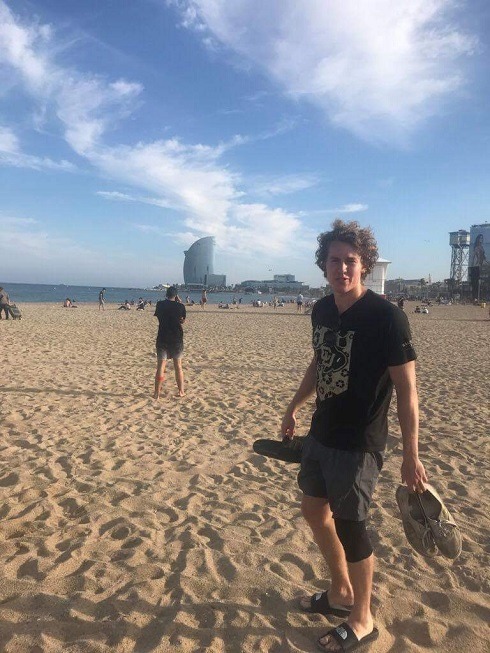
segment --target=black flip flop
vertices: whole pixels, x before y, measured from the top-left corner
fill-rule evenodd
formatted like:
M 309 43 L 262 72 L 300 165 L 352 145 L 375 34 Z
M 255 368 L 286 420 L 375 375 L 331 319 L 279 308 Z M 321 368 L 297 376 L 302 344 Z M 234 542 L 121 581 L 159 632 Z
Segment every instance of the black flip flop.
M 262 439 L 256 440 L 253 444 L 253 448 L 254 452 L 267 457 L 283 461 L 289 463 L 301 463 L 302 448 L 305 437 L 300 436 L 296 436 L 291 439 L 284 438 L 282 441 L 273 439 Z
M 359 640 L 350 626 L 345 622 L 335 628 L 329 631 L 320 637 L 317 642 L 318 648 L 324 652 L 328 650 L 319 641 L 328 635 L 332 637 L 340 647 L 340 651 L 352 651 L 359 650 L 365 646 L 377 640 L 379 636 L 379 632 L 377 628 L 373 628 L 373 631 Z
M 324 616 L 334 616 L 344 618 L 348 617 L 351 611 L 352 607 L 334 607 L 330 605 L 328 597 L 328 591 L 314 594 L 310 600 L 310 606 L 306 608 L 300 605 L 301 609 L 306 612 L 316 614 L 320 614 Z

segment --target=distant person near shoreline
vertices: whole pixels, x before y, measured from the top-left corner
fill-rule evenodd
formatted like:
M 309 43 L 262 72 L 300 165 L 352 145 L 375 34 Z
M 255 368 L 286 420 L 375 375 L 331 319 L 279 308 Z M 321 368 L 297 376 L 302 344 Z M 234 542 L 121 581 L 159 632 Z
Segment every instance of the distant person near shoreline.
M 10 298 L 8 294 L 3 287 L 0 287 L 0 319 L 2 319 L 2 312 L 5 311 L 5 319 L 9 320 L 10 312 Z
M 200 303 L 202 309 L 204 309 L 205 305 L 207 302 L 207 291 L 204 289 L 202 292 Z
M 182 367 L 182 358 L 184 346 L 183 339 L 183 324 L 186 318 L 186 309 L 179 299 L 176 288 L 172 286 L 166 290 L 166 299 L 157 302 L 154 315 L 159 319 L 159 327 L 156 341 L 157 361 L 157 368 L 155 376 L 154 398 L 159 399 L 165 376 L 167 360 L 172 358 L 174 367 L 175 376 L 178 388 L 178 397 L 184 396 L 184 377 Z
M 98 299 L 99 305 L 99 311 L 101 310 L 105 310 L 105 294 L 106 288 L 102 288 L 102 289 L 99 293 Z
M 304 298 L 302 294 L 300 292 L 297 296 L 296 302 L 297 304 L 297 312 L 302 313 L 303 311 L 303 306 Z
M 484 246 L 484 238 L 482 232 L 476 236 L 473 247 L 473 252 L 471 258 L 471 264 L 469 268 L 469 273 L 472 290 L 472 296 L 474 301 L 479 301 L 480 295 L 480 281 L 482 273 L 482 269 L 487 259 Z

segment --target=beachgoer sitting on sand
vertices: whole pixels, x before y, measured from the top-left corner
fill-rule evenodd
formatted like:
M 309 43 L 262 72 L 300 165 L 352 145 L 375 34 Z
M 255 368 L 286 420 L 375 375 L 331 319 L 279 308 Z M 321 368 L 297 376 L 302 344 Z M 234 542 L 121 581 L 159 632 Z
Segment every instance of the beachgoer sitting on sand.
M 131 306 L 128 300 L 125 300 L 124 304 L 120 306 L 118 310 L 130 310 L 131 308 Z
M 70 299 L 71 298 L 66 298 L 63 303 L 63 307 L 72 307 L 72 303 Z

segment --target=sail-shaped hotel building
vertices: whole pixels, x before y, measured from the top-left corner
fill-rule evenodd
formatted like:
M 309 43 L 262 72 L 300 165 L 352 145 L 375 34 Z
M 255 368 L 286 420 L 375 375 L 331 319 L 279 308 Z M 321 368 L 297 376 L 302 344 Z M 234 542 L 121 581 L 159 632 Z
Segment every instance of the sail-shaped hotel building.
M 199 239 L 193 243 L 189 249 L 184 252 L 185 256 L 183 268 L 184 283 L 186 287 L 193 286 L 198 286 L 207 287 L 211 286 L 226 287 L 226 275 L 222 275 L 214 274 L 214 248 L 215 244 L 214 237 L 210 236 Z

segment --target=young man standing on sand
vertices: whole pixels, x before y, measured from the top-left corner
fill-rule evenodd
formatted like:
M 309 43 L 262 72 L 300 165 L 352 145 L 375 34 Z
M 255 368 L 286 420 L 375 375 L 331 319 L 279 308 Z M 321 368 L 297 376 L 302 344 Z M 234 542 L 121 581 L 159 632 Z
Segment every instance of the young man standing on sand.
M 346 223 L 336 219 L 330 231 L 319 235 L 316 262 L 327 278 L 333 293 L 315 303 L 312 313 L 314 355 L 297 392 L 286 410 L 281 427 L 283 437 L 293 438 L 297 411 L 316 392 L 316 406 L 308 436 L 304 443 L 298 483 L 303 493 L 302 512 L 330 569 L 331 585 L 327 591 L 302 599 L 300 605 L 305 611 L 344 617 L 345 622 L 319 639 L 318 645 L 325 651 L 354 650 L 378 637 L 370 608 L 374 562 L 373 552 L 365 521 L 382 462 L 382 455 L 387 439 L 387 415 L 394 385 L 397 396 L 397 409 L 403 442 L 402 478 L 410 491 L 423 492 L 427 481 L 425 470 L 418 457 L 418 404 L 415 373 L 415 355 L 407 318 L 402 311 L 363 286 L 362 281 L 373 268 L 378 258 L 376 242 L 370 228 L 361 228 L 357 222 Z
M 157 302 L 154 315 L 159 319 L 159 328 L 156 342 L 157 360 L 157 367 L 155 378 L 154 398 L 158 400 L 164 380 L 166 364 L 168 359 L 172 359 L 178 388 L 178 397 L 184 397 L 184 379 L 182 367 L 183 343 L 183 329 L 182 325 L 186 317 L 186 308 L 180 301 L 175 287 L 171 286 L 166 290 L 166 299 Z

